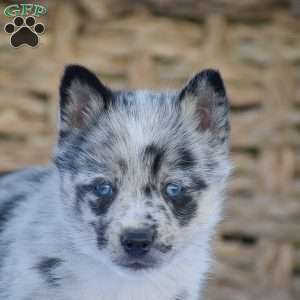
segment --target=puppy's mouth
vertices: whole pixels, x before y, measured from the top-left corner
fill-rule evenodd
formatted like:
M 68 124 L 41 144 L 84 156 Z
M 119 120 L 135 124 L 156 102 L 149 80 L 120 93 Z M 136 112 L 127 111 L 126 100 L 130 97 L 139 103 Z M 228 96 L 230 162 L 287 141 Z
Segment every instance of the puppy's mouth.
M 136 262 L 128 264 L 123 264 L 122 266 L 128 269 L 130 269 L 134 271 L 145 270 L 150 268 L 150 266 L 146 264 L 139 262 Z
M 134 271 L 148 270 L 153 268 L 156 266 L 156 262 L 152 259 L 148 258 L 150 259 L 125 259 L 117 263 L 123 268 Z

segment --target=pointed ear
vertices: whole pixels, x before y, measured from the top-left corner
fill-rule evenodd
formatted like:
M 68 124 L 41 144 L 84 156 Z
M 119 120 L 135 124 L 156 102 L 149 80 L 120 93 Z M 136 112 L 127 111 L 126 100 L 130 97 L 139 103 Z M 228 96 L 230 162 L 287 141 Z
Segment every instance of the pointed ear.
M 111 98 L 111 91 L 101 83 L 95 75 L 87 69 L 78 65 L 70 65 L 66 67 L 60 86 L 60 138 L 63 138 L 71 132 L 75 132 L 77 129 L 81 129 L 88 125 L 97 114 L 107 107 Z
M 191 119 L 194 120 L 197 130 L 202 131 L 209 131 L 212 135 L 215 138 L 222 143 L 226 141 L 229 135 L 229 105 L 223 81 L 219 72 L 211 69 L 207 69 L 195 75 L 181 91 L 179 95 L 179 99 L 183 113 L 187 119 Z

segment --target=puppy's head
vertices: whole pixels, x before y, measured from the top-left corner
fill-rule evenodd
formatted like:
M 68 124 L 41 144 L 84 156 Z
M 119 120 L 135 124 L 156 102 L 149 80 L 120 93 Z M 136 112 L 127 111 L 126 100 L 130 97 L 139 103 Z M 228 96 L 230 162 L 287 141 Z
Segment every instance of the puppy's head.
M 114 91 L 103 85 L 93 73 L 80 66 L 68 66 L 65 71 L 60 88 L 60 126 L 58 143 L 55 155 L 55 162 L 61 174 L 61 194 L 67 218 L 72 229 L 74 241 L 82 251 L 121 270 L 137 271 L 159 268 L 171 262 L 173 257 L 182 253 L 189 247 L 205 247 L 213 229 L 218 220 L 222 204 L 222 194 L 225 181 L 229 173 L 228 150 L 229 123 L 228 116 L 229 107 L 222 79 L 217 71 L 205 70 L 198 74 L 180 90 L 171 92 L 129 91 Z

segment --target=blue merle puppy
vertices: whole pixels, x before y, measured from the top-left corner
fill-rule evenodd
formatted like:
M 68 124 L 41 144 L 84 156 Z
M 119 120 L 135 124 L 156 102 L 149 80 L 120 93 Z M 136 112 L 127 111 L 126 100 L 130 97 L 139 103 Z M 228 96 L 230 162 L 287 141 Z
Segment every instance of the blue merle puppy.
M 205 70 L 199 73 L 180 90 L 159 92 L 147 91 L 116 91 L 105 86 L 93 73 L 81 66 L 71 65 L 66 68 L 60 87 L 60 115 L 58 141 L 53 156 L 53 161 L 48 167 L 34 167 L 1 176 L 0 187 L 0 299 L 15 300 L 192 300 L 198 299 L 209 264 L 210 256 L 210 240 L 221 215 L 225 184 L 230 172 L 229 151 L 229 106 L 223 82 L 219 73 L 214 70 Z

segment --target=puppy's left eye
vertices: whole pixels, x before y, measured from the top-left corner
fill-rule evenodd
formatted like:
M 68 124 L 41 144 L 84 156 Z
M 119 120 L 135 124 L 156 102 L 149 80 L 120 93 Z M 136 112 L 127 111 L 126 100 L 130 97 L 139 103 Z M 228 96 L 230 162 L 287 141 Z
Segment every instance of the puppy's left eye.
M 113 189 L 112 185 L 109 183 L 96 183 L 94 186 L 94 192 L 97 197 L 102 198 L 110 198 L 112 197 L 114 192 Z
M 169 183 L 165 186 L 164 191 L 165 195 L 170 198 L 176 198 L 182 195 L 184 191 L 184 189 L 181 185 L 173 183 Z

